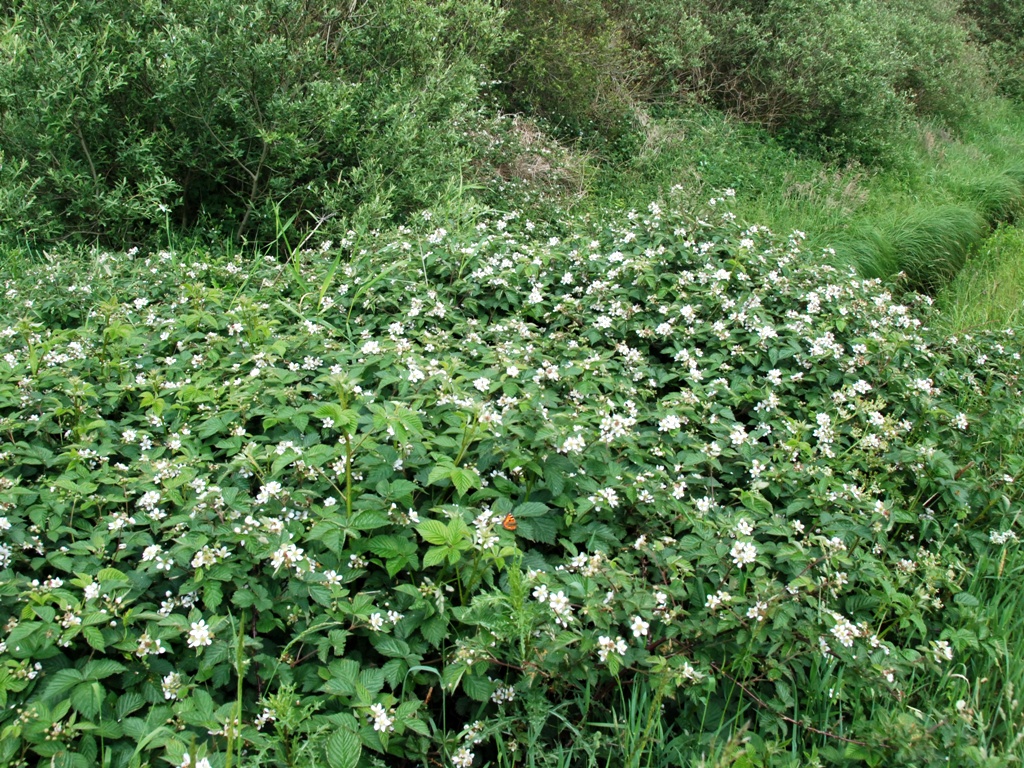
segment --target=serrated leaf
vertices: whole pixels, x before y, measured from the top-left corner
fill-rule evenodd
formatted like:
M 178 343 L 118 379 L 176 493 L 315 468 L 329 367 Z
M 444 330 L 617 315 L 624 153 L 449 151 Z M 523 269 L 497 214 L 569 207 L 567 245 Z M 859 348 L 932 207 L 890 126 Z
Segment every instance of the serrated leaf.
M 420 735 L 429 737 L 431 734 L 430 728 L 428 724 L 422 720 L 416 717 L 410 717 L 402 721 L 406 728 Z
M 55 700 L 61 698 L 77 685 L 86 679 L 79 670 L 66 668 L 57 671 L 51 674 L 48 685 L 45 690 L 45 698 L 48 700 Z
M 434 647 L 440 647 L 447 630 L 447 619 L 442 615 L 435 615 L 423 622 L 420 627 L 420 632 L 424 639 Z
M 467 672 L 467 667 L 462 664 L 446 665 L 441 674 L 441 680 L 443 688 L 448 691 L 454 691 L 461 681 Z
M 326 746 L 326 757 L 330 768 L 356 768 L 361 756 L 362 745 L 358 735 L 344 728 L 340 728 L 328 738 Z
M 367 509 L 355 513 L 350 522 L 350 527 L 356 530 L 364 531 L 389 526 L 391 522 L 386 515 L 377 510 L 371 510 Z
M 117 699 L 115 707 L 115 713 L 119 721 L 122 720 L 128 715 L 145 705 L 145 700 L 142 695 L 134 691 L 129 691 L 120 695 Z
M 70 697 L 71 706 L 87 719 L 92 720 L 98 715 L 102 705 L 103 687 L 97 682 L 81 683 L 72 690 Z
M 360 684 L 366 688 L 366 690 L 373 694 L 379 693 L 384 686 L 384 677 L 381 669 L 372 668 L 360 670 L 359 679 Z
M 456 468 L 450 464 L 441 464 L 433 467 L 430 471 L 428 477 L 427 484 L 430 485 L 439 483 L 440 481 L 449 479 L 452 473 Z
M 529 541 L 536 541 L 551 544 L 555 543 L 558 531 L 558 522 L 550 516 L 543 517 L 527 518 L 519 521 L 516 533 L 521 537 Z
M 450 478 L 453 484 L 460 495 L 465 495 L 472 487 L 479 487 L 480 483 L 480 479 L 475 470 L 464 468 L 454 468 L 450 474 Z
M 123 664 L 109 659 L 99 659 L 87 662 L 82 670 L 83 678 L 87 680 L 100 680 L 110 676 L 124 671 L 126 668 Z
M 549 511 L 549 507 L 543 503 L 537 502 L 526 502 L 516 507 L 512 514 L 518 519 L 522 519 L 539 517 L 545 514 Z
M 397 408 L 395 415 L 400 424 L 409 432 L 420 433 L 423 429 L 422 422 L 418 414 L 407 408 Z
M 207 581 L 203 590 L 203 601 L 206 607 L 210 611 L 216 611 L 223 601 L 223 591 L 219 583 L 215 582 Z
M 339 404 L 328 403 L 320 406 L 313 412 L 313 416 L 321 420 L 331 419 L 335 425 L 339 424 L 345 419 L 344 410 Z
M 446 543 L 448 533 L 447 526 L 443 523 L 437 520 L 426 520 L 416 525 L 416 530 L 425 541 L 431 544 L 438 545 L 442 545 Z
M 401 538 L 397 536 L 376 536 L 370 540 L 367 546 L 369 550 L 380 557 L 388 559 L 392 558 L 405 557 L 414 553 L 416 549 L 415 543 L 406 538 Z
M 764 517 L 770 517 L 773 511 L 772 505 L 760 493 L 747 491 L 743 491 L 740 495 L 741 504 L 746 508 Z
M 102 583 L 117 582 L 129 582 L 127 575 L 114 568 L 102 568 L 97 575 L 97 580 Z
M 968 607 L 976 607 L 980 605 L 980 601 L 973 595 L 967 592 L 959 592 L 953 598 L 955 603 Z
M 477 701 L 483 702 L 488 701 L 494 690 L 494 684 L 484 676 L 472 675 L 466 675 L 462 680 L 462 688 L 468 697 Z
M 403 658 L 408 657 L 411 653 L 411 649 L 407 643 L 392 636 L 387 634 L 377 633 L 373 639 L 373 645 L 376 650 L 385 656 L 397 658 Z
M 104 651 L 106 647 L 106 644 L 101 632 L 95 627 L 85 627 L 81 630 L 83 636 L 91 647 L 98 651 Z
M 424 568 L 442 564 L 445 560 L 448 552 L 445 548 L 433 546 L 423 555 L 423 566 Z

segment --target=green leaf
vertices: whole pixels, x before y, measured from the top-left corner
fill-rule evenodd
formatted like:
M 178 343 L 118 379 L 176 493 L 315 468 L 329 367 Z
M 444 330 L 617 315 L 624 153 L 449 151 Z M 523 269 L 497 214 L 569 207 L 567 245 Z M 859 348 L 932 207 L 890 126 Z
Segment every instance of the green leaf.
M 462 680 L 462 687 L 467 696 L 474 700 L 484 702 L 488 701 L 494 690 L 494 684 L 486 676 L 470 675 L 466 675 Z
M 115 713 L 119 721 L 122 720 L 128 715 L 144 706 L 146 702 L 144 698 L 140 693 L 133 691 L 129 691 L 120 695 L 117 700 L 115 707 Z
M 740 495 L 741 504 L 746 508 L 764 517 L 770 517 L 773 511 L 772 505 L 758 492 L 743 491 Z
M 549 507 L 543 503 L 535 502 L 526 502 L 516 507 L 513 514 L 517 519 L 523 519 L 539 517 L 544 515 L 549 512 Z
M 125 671 L 126 667 L 121 663 L 108 659 L 98 659 L 86 663 L 82 670 L 83 677 L 87 680 L 100 680 L 115 674 Z
M 423 557 L 423 568 L 443 564 L 448 554 L 448 549 L 443 547 L 435 546 L 431 546 Z
M 106 644 L 101 632 L 95 626 L 89 626 L 82 629 L 82 635 L 90 646 L 96 650 L 101 652 L 105 650 Z
M 447 618 L 443 615 L 438 614 L 432 617 L 423 622 L 420 628 L 420 632 L 424 639 L 434 647 L 439 647 L 444 639 L 446 634 L 448 623 Z
M 377 633 L 373 640 L 373 647 L 384 656 L 399 658 L 405 658 L 409 656 L 411 652 L 409 645 L 405 642 L 387 634 Z
M 980 605 L 980 602 L 977 597 L 967 592 L 959 592 L 953 598 L 955 603 L 968 607 L 976 607 Z
M 407 538 L 401 538 L 397 536 L 376 536 L 369 541 L 368 546 L 370 551 L 379 556 L 387 559 L 396 558 L 406 558 L 410 555 L 414 554 L 416 550 L 416 546 L 414 542 Z
M 80 670 L 65 668 L 52 673 L 48 684 L 45 690 L 45 698 L 48 700 L 55 700 L 61 698 L 71 690 L 79 683 L 85 679 Z
M 362 745 L 358 735 L 342 727 L 328 738 L 326 746 L 326 757 L 330 768 L 357 768 L 361 755 Z
M 520 520 L 516 533 L 523 538 L 529 541 L 537 541 L 549 544 L 555 543 L 558 532 L 558 521 L 550 516 L 543 517 L 527 518 Z
M 448 535 L 448 529 L 445 524 L 437 520 L 424 520 L 416 526 L 416 530 L 427 543 L 438 545 L 443 545 L 447 543 Z
M 360 531 L 371 530 L 388 526 L 391 522 L 386 515 L 375 509 L 371 510 L 367 509 L 355 513 L 352 518 L 349 525 L 352 529 Z
M 72 690 L 70 698 L 72 707 L 87 719 L 92 720 L 99 714 L 104 694 L 103 686 L 96 681 L 81 683 Z
M 209 611 L 216 611 L 223 601 L 223 591 L 220 584 L 216 582 L 207 581 L 204 586 L 203 593 L 203 600 L 206 607 Z
M 450 479 L 451 474 L 456 468 L 450 464 L 441 464 L 433 467 L 429 473 L 427 483 L 429 485 L 438 484 L 440 481 Z
M 464 468 L 454 468 L 450 474 L 450 478 L 460 495 L 465 495 L 471 488 L 480 486 L 480 479 L 475 470 Z

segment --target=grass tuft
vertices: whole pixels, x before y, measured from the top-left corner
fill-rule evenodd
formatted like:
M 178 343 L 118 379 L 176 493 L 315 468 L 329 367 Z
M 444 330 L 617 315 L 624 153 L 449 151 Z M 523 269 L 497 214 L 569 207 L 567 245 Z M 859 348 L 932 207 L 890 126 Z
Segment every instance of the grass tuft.
M 1014 221 L 1024 209 L 1024 168 L 1013 168 L 1000 173 L 969 181 L 964 184 L 962 189 L 965 197 L 972 202 L 991 225 Z
M 861 274 L 870 278 L 880 278 L 899 273 L 904 273 L 907 286 L 911 289 L 933 294 L 954 278 L 967 260 L 969 253 L 983 242 L 987 229 L 985 219 L 980 212 L 961 206 L 949 204 L 931 208 L 917 208 L 886 220 L 865 223 L 854 229 L 850 236 L 838 243 L 836 249 L 840 257 L 855 264 Z
M 948 331 L 954 334 L 983 329 L 999 329 L 1024 325 L 1024 232 L 1017 228 L 1004 226 L 998 229 L 968 262 L 968 267 L 960 272 L 947 288 L 939 294 L 939 305 Z

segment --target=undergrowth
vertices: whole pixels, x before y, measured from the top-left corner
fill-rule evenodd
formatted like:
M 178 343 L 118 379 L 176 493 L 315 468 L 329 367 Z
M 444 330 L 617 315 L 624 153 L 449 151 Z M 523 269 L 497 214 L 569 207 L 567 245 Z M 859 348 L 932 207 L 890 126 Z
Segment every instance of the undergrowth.
M 283 259 L 243 253 L 69 251 L 6 280 L 0 347 L 2 668 L 1 759 L 9 765 L 312 765 L 595 766 L 691 764 L 804 765 L 1007 765 L 1020 752 L 1012 621 L 1022 474 L 1020 345 L 1012 329 L 953 336 L 933 331 L 932 301 L 825 265 L 800 237 L 736 223 L 730 195 L 718 195 L 695 217 L 669 197 L 617 218 L 564 221 L 567 237 L 533 236 L 536 226 L 513 212 L 450 232 L 429 212 L 413 228 L 291 248 Z

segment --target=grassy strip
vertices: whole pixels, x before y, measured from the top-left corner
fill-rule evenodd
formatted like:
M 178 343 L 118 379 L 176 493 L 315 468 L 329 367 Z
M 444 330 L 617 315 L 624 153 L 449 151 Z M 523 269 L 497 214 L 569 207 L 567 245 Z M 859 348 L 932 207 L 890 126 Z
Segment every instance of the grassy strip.
M 1015 221 L 1024 209 L 1024 118 L 1018 108 L 1005 101 L 992 100 L 979 109 L 979 116 L 959 137 L 922 122 L 899 140 L 898 161 L 885 169 L 872 169 L 853 163 L 841 165 L 797 154 L 778 143 L 766 131 L 714 114 L 688 110 L 651 121 L 646 146 L 626 163 L 603 168 L 596 178 L 591 205 L 596 209 L 611 206 L 641 208 L 674 185 L 695 206 L 728 186 L 737 190 L 736 212 L 741 221 L 765 223 L 777 231 L 808 231 L 810 247 L 833 249 L 838 262 L 853 265 L 866 277 L 887 277 L 906 272 L 908 287 L 936 294 L 957 275 L 996 225 Z M 1022 286 L 1016 273 L 1002 274 L 1001 295 L 1019 293 Z M 1000 240 L 995 247 L 1004 253 L 1006 247 Z M 1017 281 L 1008 289 L 1006 279 Z

